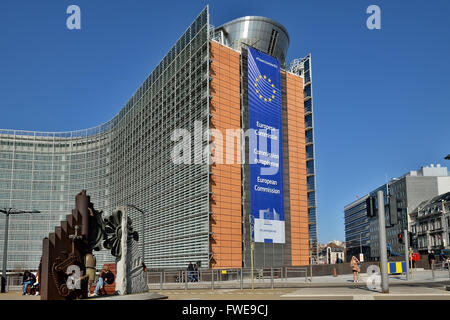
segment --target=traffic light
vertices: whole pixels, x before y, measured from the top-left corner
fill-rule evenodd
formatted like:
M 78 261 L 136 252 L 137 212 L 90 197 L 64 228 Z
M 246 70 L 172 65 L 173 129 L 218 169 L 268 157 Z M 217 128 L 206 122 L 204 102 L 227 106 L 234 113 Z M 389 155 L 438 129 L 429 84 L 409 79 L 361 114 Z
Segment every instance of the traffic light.
M 367 215 L 369 217 L 375 217 L 376 215 L 375 198 L 371 196 L 370 196 L 366 199 L 366 203 Z
M 398 235 L 398 240 L 400 244 L 403 244 L 403 235 L 404 234 L 400 233 Z
M 390 224 L 393 225 L 394 225 L 398 223 L 398 213 L 397 202 L 397 198 L 395 195 L 391 195 L 390 197 L 389 195 L 389 206 Z

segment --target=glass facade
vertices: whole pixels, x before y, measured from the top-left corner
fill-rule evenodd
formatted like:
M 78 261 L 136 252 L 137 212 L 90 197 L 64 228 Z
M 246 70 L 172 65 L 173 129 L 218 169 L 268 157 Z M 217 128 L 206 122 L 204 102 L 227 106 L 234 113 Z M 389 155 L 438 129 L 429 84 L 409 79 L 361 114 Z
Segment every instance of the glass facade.
M 308 204 L 308 226 L 310 246 L 313 258 L 317 261 L 319 252 L 318 245 L 317 212 L 316 187 L 315 165 L 314 132 L 313 92 L 312 85 L 312 63 L 311 54 L 308 54 L 307 56 L 301 59 L 295 59 L 291 64 L 289 68 L 290 72 L 297 74 L 303 77 L 304 86 L 303 90 L 304 106 L 305 135 L 306 157 Z
M 40 210 L 39 214 L 11 215 L 8 251 L 8 270 L 21 269 L 37 269 L 41 255 L 42 241 L 71 211 L 75 204 L 75 195 L 83 189 L 87 190 L 95 207 L 109 214 L 118 205 L 133 204 L 147 213 L 143 220 L 140 214 L 131 212 L 136 230 L 140 230 L 144 219 L 146 264 L 150 267 L 184 267 L 190 261 L 200 261 L 204 266 L 209 264 L 209 187 L 208 164 L 188 165 L 174 165 L 170 156 L 174 143 L 170 137 L 176 127 L 190 130 L 195 120 L 201 122 L 205 130 L 209 125 L 209 15 L 207 6 L 186 31 L 118 114 L 109 122 L 91 129 L 59 133 L 30 132 L 15 130 L 0 130 L 0 207 L 24 210 Z M 97 262 L 110 261 L 114 259 L 106 253 L 99 253 Z M 0 215 L 0 230 L 4 230 L 5 217 Z M 0 241 L 4 242 L 4 233 L 0 231 Z
M 370 243 L 369 220 L 367 213 L 366 200 L 367 196 L 352 203 L 344 209 L 345 225 L 345 233 L 347 253 L 347 262 L 350 261 L 351 257 L 355 256 L 359 258 L 359 253 L 363 253 L 366 260 L 370 257 Z
M 318 259 L 318 240 L 317 217 L 316 187 L 315 164 L 314 135 L 314 129 L 312 85 L 312 71 L 311 56 L 310 54 L 303 59 L 304 73 L 304 97 L 305 119 L 306 154 L 307 178 L 308 202 L 308 214 L 309 236 L 313 254 L 315 259 Z
M 352 255 L 358 256 L 360 252 L 363 252 L 365 260 L 375 260 L 379 258 L 378 229 L 378 217 L 369 218 L 367 215 L 367 211 L 366 200 L 369 195 L 375 198 L 374 199 L 376 208 L 378 208 L 377 192 L 382 190 L 385 204 L 385 218 L 386 226 L 389 227 L 389 213 L 387 191 L 387 185 L 382 185 L 367 195 L 348 205 L 344 208 L 345 226 L 345 233 L 347 248 L 347 260 L 350 261 Z M 389 231 L 387 231 L 387 239 L 389 239 Z

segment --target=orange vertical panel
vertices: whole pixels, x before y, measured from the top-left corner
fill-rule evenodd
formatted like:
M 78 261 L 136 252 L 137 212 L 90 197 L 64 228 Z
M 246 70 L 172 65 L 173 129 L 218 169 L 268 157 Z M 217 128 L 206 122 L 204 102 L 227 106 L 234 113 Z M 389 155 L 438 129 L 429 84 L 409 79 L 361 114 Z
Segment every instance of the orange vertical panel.
M 308 234 L 307 190 L 306 171 L 306 158 L 304 122 L 303 79 L 300 77 L 286 72 L 287 107 L 288 133 L 289 173 L 291 217 L 291 230 L 292 238 L 291 242 L 292 266 L 305 265 L 309 264 L 309 252 L 300 248 L 308 248 L 308 238 L 299 236 L 302 234 Z
M 233 165 L 226 163 L 227 158 L 226 129 L 240 129 L 240 86 L 239 53 L 216 42 L 211 41 L 211 56 L 213 60 L 210 67 L 212 79 L 210 84 L 213 106 L 210 111 L 213 116 L 211 121 L 214 129 L 218 130 L 222 133 L 223 141 L 221 162 L 211 167 L 212 177 L 211 190 L 214 194 L 212 198 L 215 204 L 210 206 L 214 214 L 210 225 L 214 233 L 211 245 L 213 256 L 211 263 L 211 268 L 234 268 L 242 266 L 242 234 L 235 226 L 242 224 L 241 199 L 241 166 L 236 164 L 236 151 L 240 149 L 236 140 L 234 147 L 230 146 L 230 150 L 235 152 Z M 231 160 L 231 156 L 228 151 L 228 159 Z

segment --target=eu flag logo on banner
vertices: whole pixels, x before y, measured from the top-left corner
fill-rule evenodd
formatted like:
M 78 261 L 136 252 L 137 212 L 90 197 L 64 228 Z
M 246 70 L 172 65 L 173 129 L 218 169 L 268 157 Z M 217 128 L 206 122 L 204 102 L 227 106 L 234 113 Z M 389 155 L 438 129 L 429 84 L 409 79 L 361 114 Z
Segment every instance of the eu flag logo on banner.
M 275 90 L 275 85 L 270 78 L 269 78 L 265 75 L 258 75 L 260 76 L 256 78 L 254 82 L 255 92 L 259 98 L 265 102 L 271 102 L 275 99 L 275 95 L 277 92 L 276 88 Z

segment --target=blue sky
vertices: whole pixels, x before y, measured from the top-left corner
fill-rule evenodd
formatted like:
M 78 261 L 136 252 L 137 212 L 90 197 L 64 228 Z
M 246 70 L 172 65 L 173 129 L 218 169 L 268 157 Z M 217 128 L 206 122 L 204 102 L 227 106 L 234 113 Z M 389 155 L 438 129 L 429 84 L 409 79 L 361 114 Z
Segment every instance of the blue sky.
M 49 131 L 64 131 L 92 127 L 111 119 L 122 107 L 205 5 L 210 3 L 211 23 L 217 26 L 232 19 L 247 15 L 261 15 L 277 20 L 289 30 L 291 42 L 288 54 L 288 61 L 311 52 L 313 60 L 313 88 L 314 92 L 319 240 L 323 242 L 345 238 L 343 211 L 345 205 L 385 182 L 387 177 L 392 178 L 431 163 L 450 164 L 443 159 L 450 151 L 450 61 L 450 2 L 446 0 L 424 1 L 331 0 L 275 1 L 179 1 L 31 0 L 7 0 L 0 3 L 0 128 Z M 66 9 L 71 3 L 81 7 L 82 29 L 77 32 L 66 29 Z M 366 29 L 366 7 L 375 3 L 381 7 L 381 30 Z

